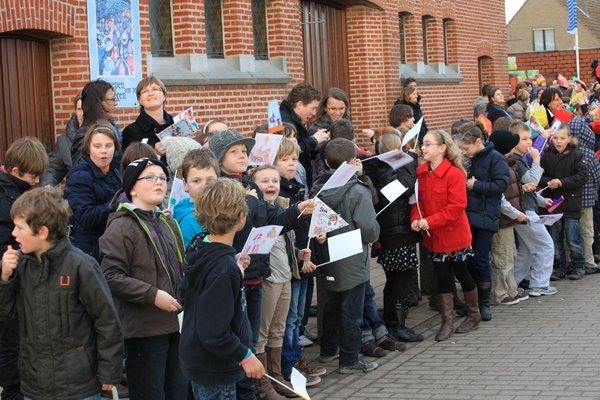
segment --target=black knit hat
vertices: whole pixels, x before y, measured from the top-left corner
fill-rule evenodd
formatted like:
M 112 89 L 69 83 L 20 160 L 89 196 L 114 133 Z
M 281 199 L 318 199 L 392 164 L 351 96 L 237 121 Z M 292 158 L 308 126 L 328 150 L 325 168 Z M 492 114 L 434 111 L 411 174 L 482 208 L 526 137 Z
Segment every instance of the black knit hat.
M 518 134 L 514 134 L 508 130 L 503 129 L 493 130 L 488 140 L 494 144 L 494 149 L 503 155 L 508 154 L 520 141 L 520 137 Z
M 141 158 L 130 163 L 127 167 L 123 173 L 123 190 L 127 197 L 129 201 L 132 201 L 131 195 L 131 191 L 137 180 L 146 168 L 152 165 L 156 165 L 160 166 L 163 170 L 166 176 L 169 177 L 169 171 L 167 167 L 162 162 L 157 159 L 149 158 Z

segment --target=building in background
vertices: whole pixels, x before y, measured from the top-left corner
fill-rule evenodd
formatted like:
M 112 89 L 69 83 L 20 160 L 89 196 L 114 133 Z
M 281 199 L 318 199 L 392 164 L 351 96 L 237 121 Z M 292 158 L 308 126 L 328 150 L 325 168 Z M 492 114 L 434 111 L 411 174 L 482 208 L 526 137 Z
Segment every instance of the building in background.
M 379 129 L 387 124 L 389 112 L 401 89 L 401 79 L 410 76 L 417 77 L 422 106 L 429 128 L 448 129 L 454 119 L 472 117 L 472 105 L 483 82 L 508 89 L 506 27 L 504 19 L 504 0 L 397 0 L 295 1 L 273 0 L 139 0 L 139 16 L 120 10 L 123 4 L 135 6 L 138 0 L 0 0 L 0 157 L 15 138 L 33 134 L 51 147 L 73 112 L 72 99 L 91 77 L 90 48 L 99 53 L 94 60 L 121 49 L 119 54 L 136 54 L 130 50 L 140 48 L 141 76 L 156 75 L 168 86 L 167 110 L 171 115 L 193 106 L 199 124 L 218 117 L 246 135 L 257 125 L 266 121 L 268 100 L 283 100 L 293 85 L 305 81 L 313 84 L 323 93 L 330 87 L 340 87 L 350 96 L 352 118 L 358 132 L 365 128 Z M 89 10 L 98 4 L 110 12 L 121 14 L 116 20 L 96 13 L 96 33 L 88 27 Z M 134 120 L 140 110 L 131 106 L 121 109 L 117 123 L 122 129 Z M 120 67 L 100 65 L 101 70 L 119 73 L 135 69 L 134 64 L 121 62 Z M 133 43 L 138 33 L 141 43 Z

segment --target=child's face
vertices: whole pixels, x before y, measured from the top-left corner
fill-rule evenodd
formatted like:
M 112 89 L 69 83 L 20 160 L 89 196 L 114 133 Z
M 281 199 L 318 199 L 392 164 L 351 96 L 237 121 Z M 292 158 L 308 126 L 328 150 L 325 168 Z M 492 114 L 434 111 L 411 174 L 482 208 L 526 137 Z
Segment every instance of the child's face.
M 115 149 L 113 140 L 108 136 L 102 133 L 96 133 L 91 137 L 90 148 L 90 158 L 93 163 L 99 168 L 105 168 L 109 166 L 113 158 Z
M 287 139 L 291 140 L 292 141 L 297 144 L 298 142 L 296 137 L 296 133 L 294 132 L 288 136 Z
M 184 186 L 185 190 L 189 193 L 192 201 L 193 201 L 195 195 L 199 189 L 207 184 L 212 181 L 217 179 L 218 177 L 214 169 L 209 167 L 208 168 L 200 169 L 193 167 L 189 169 L 187 177 L 184 180 Z
M 520 155 L 527 153 L 529 149 L 532 145 L 532 137 L 530 132 L 529 130 L 527 131 L 521 131 L 519 132 L 520 140 L 516 147 L 515 148 L 515 152 L 518 154 L 522 154 Z
M 223 157 L 221 161 L 220 166 L 223 172 L 230 175 L 235 174 L 239 174 L 245 172 L 248 166 L 248 158 L 247 149 L 244 144 L 237 144 L 229 148 Z
M 14 236 L 16 241 L 19 243 L 19 247 L 24 254 L 36 253 L 43 249 L 45 241 L 40 238 L 38 234 L 33 232 L 29 226 L 24 218 L 20 217 L 15 217 L 13 221 L 15 226 L 12 232 L 12 236 Z
M 227 128 L 229 127 L 225 124 L 221 122 L 215 122 L 211 124 L 206 131 L 206 132 L 210 133 L 211 132 L 216 132 L 229 129 Z
M 401 127 L 405 127 L 410 129 L 411 128 L 414 126 L 414 117 L 412 114 L 411 116 L 408 120 L 401 123 Z
M 10 171 L 10 174 L 25 182 L 29 183 L 32 187 L 36 187 L 39 183 L 40 179 L 40 176 L 31 174 L 29 173 L 24 173 L 20 174 L 18 168 L 14 167 L 12 171 Z
M 263 194 L 265 199 L 270 203 L 274 203 L 274 202 L 278 195 L 280 190 L 280 179 L 279 174 L 277 171 L 270 169 L 266 169 L 254 174 L 253 181 L 256 183 Z
M 424 136 L 423 140 L 423 144 L 421 147 L 423 158 L 427 161 L 432 162 L 444 157 L 446 149 L 444 143 L 443 145 L 439 136 L 434 134 L 429 133 Z
M 566 130 L 559 130 L 553 135 L 552 142 L 559 153 L 562 153 L 567 147 L 571 141 L 571 137 Z
M 464 142 L 463 141 L 459 142 L 459 147 L 463 153 L 464 154 L 468 157 L 471 158 L 475 156 L 481 150 L 483 146 L 482 141 L 478 138 L 475 142 L 471 144 Z
M 289 180 L 293 179 L 296 173 L 298 165 L 298 154 L 289 154 L 281 157 L 276 163 L 276 167 L 280 175 L 285 179 Z
M 159 177 L 167 178 L 162 168 L 158 165 L 150 165 L 141 173 L 131 191 L 131 195 L 133 204 L 145 210 L 152 210 L 164 200 L 167 188 L 166 178 L 164 181 L 160 179 L 153 180 L 139 179 L 146 176 L 154 178 Z

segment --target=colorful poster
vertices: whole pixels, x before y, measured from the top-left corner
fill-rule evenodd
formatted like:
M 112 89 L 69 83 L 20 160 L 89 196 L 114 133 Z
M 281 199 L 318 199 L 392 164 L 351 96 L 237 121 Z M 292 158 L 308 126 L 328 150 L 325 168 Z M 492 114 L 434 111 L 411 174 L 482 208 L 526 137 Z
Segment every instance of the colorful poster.
M 249 165 L 260 165 L 273 164 L 280 145 L 283 139 L 283 135 L 274 135 L 262 133 L 257 133 L 255 139 L 255 144 L 249 156 Z
M 285 130 L 283 125 L 279 107 L 277 100 L 271 100 L 268 104 L 268 133 L 271 134 Z
M 196 122 L 194 117 L 193 108 L 189 108 L 174 117 L 174 124 L 157 134 L 157 135 L 161 140 L 165 138 L 170 136 L 175 137 L 183 137 L 192 135 L 199 130 L 198 124 Z
M 316 206 L 314 211 L 312 214 L 308 237 L 315 237 L 323 233 L 326 233 L 348 226 L 348 224 L 341 216 L 319 199 L 315 197 Z
M 175 123 L 179 123 L 180 121 L 187 120 L 190 126 L 196 131 L 200 130 L 199 126 L 195 120 L 194 114 L 193 107 L 190 107 L 177 115 L 173 118 L 174 122 Z
M 257 228 L 252 228 L 247 240 L 243 247 L 242 254 L 269 254 L 273 246 L 283 227 L 274 225 Z
M 139 106 L 135 90 L 138 83 L 142 78 L 139 18 L 139 0 L 88 0 L 88 21 L 89 53 L 92 81 L 99 78 L 109 82 L 114 86 L 115 96 L 119 103 L 118 107 L 130 107 Z

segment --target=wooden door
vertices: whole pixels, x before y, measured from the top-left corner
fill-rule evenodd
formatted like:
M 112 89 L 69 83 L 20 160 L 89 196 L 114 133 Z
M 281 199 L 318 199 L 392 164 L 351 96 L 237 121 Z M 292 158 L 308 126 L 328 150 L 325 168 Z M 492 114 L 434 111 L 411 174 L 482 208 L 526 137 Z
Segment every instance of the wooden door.
M 337 87 L 343 90 L 350 97 L 349 88 L 346 21 L 346 13 L 344 9 L 310 1 L 301 1 L 302 11 L 304 54 L 305 81 L 316 87 L 323 95 L 332 87 Z
M 0 160 L 4 158 L 7 149 L 15 140 L 25 136 L 37 137 L 50 150 L 54 142 L 54 127 L 52 110 L 53 104 L 51 94 L 50 50 L 48 41 L 25 38 L 3 33 L 0 37 Z

